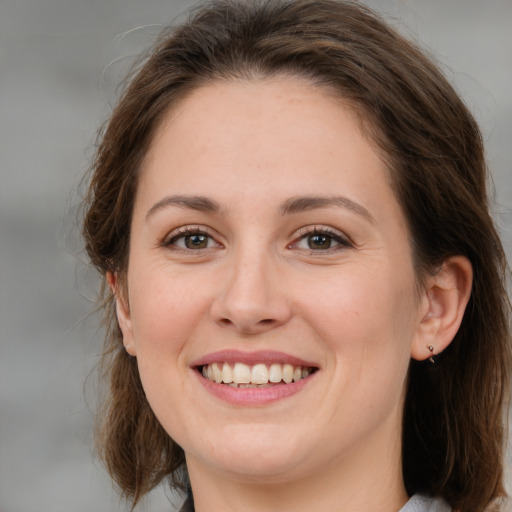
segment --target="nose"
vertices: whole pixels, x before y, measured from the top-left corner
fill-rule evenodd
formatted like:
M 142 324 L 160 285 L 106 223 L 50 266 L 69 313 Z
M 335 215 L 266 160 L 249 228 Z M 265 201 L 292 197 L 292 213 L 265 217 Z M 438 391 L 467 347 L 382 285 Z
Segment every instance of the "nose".
M 286 323 L 290 318 L 292 313 L 290 304 L 286 296 L 286 290 L 279 278 L 280 272 L 279 265 L 270 254 L 253 253 L 251 254 L 239 254 L 234 261 L 226 262 L 228 268 L 226 273 L 219 277 L 222 281 L 219 293 L 213 302 L 211 311 L 213 319 L 217 324 L 237 331 L 244 334 L 256 334 L 263 333 Z

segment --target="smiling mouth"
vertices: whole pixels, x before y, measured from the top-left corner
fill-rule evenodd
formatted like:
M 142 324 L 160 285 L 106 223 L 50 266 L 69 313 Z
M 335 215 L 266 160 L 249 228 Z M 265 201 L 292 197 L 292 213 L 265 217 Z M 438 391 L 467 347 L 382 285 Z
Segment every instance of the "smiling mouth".
M 232 364 L 225 362 L 214 363 L 202 365 L 197 367 L 197 369 L 205 379 L 218 384 L 223 384 L 237 388 L 261 388 L 272 387 L 281 384 L 289 384 L 305 379 L 315 372 L 318 369 L 314 367 L 274 363 L 269 365 L 262 363 L 252 365 L 248 365 L 239 362 Z

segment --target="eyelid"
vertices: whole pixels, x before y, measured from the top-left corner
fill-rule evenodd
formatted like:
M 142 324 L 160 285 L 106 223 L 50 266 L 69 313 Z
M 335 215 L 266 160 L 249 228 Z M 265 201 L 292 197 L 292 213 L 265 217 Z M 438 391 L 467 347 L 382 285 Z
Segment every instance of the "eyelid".
M 330 236 L 338 245 L 329 249 L 321 250 L 317 250 L 309 249 L 308 252 L 316 255 L 329 253 L 352 247 L 355 245 L 352 241 L 349 236 L 339 230 L 327 226 L 319 225 L 313 225 L 300 228 L 293 237 L 293 241 L 287 246 L 290 250 L 301 241 L 310 236 L 317 234 Z
M 175 251 L 188 252 L 197 252 L 192 249 L 184 249 L 177 246 L 173 245 L 175 241 L 186 236 L 199 235 L 205 235 L 211 238 L 216 244 L 218 249 L 224 246 L 218 239 L 218 235 L 205 225 L 184 225 L 174 229 L 164 237 L 160 245 L 165 248 L 171 248 Z M 205 251 L 209 249 L 214 249 L 212 248 L 203 249 L 200 251 Z

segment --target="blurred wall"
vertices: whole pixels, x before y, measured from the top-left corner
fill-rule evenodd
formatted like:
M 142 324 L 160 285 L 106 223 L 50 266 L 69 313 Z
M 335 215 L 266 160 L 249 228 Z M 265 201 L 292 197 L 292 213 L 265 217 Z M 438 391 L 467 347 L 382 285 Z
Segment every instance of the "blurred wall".
M 161 25 L 170 21 L 192 2 L 171 0 L 0 0 L 0 511 L 5 512 L 106 512 L 128 510 L 113 492 L 108 477 L 93 456 L 92 436 L 95 382 L 93 377 L 83 386 L 96 361 L 102 337 L 95 317 L 88 316 L 94 306 L 95 276 L 82 261 L 74 225 L 80 180 L 91 158 L 95 132 L 107 116 L 116 96 L 116 86 L 136 54 L 149 46 Z M 375 0 L 367 3 L 386 13 L 401 30 L 424 43 L 441 62 L 482 125 L 487 144 L 489 162 L 495 176 L 497 195 L 497 218 L 504 235 L 507 251 L 511 254 L 512 158 L 512 2 L 508 0 Z M 161 488 L 138 507 L 138 511 L 168 511 L 172 508 Z

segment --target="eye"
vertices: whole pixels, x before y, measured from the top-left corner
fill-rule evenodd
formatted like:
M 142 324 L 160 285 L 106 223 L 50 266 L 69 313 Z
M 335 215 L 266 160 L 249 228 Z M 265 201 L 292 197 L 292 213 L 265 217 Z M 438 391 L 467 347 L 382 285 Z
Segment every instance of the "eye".
M 352 246 L 348 239 L 337 233 L 327 228 L 315 228 L 306 230 L 302 230 L 300 238 L 291 245 L 290 248 L 295 248 L 318 252 L 340 249 Z
M 163 246 L 177 250 L 192 251 L 204 250 L 221 246 L 211 235 L 199 229 L 185 227 L 171 233 L 163 243 Z
M 330 235 L 326 234 L 312 234 L 314 235 L 309 235 L 305 238 L 307 242 L 309 248 L 314 250 L 325 249 L 330 249 L 334 241 Z

